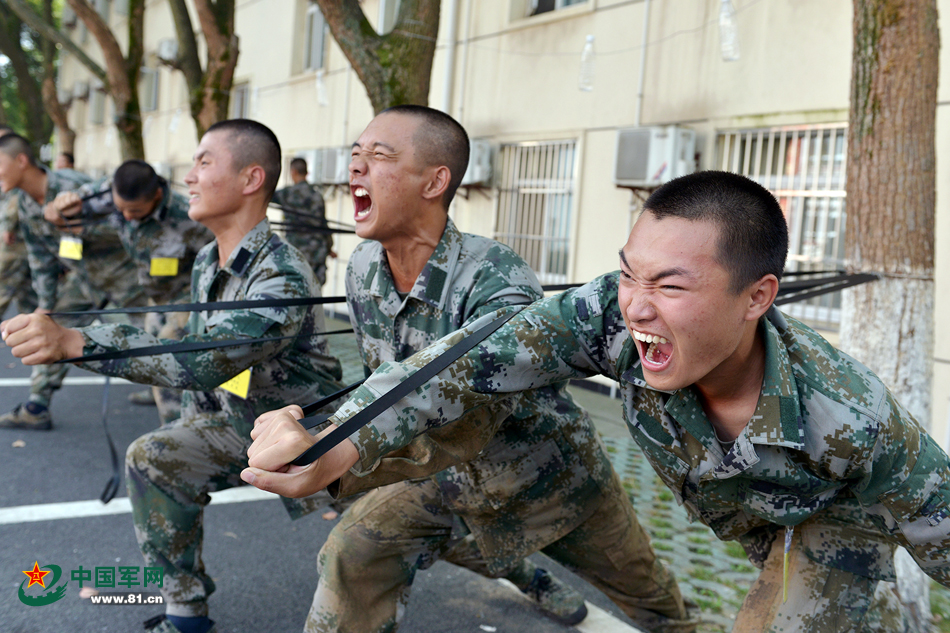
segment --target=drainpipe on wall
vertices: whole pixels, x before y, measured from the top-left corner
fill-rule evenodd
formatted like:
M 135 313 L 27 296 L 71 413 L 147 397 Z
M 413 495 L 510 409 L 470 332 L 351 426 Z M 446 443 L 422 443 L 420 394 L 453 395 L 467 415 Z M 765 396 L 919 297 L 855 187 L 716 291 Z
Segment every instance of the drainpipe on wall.
M 468 0 L 466 8 L 466 14 L 463 32 L 464 41 L 463 39 L 462 56 L 460 78 L 460 88 L 458 112 L 457 119 L 460 124 L 464 125 L 463 116 L 465 104 L 465 98 L 467 79 L 467 74 L 469 47 L 471 36 L 470 32 L 472 8 L 475 0 Z
M 644 16 L 639 75 L 635 116 L 635 126 L 640 128 L 644 93 L 644 89 L 647 51 L 649 31 L 650 7 L 650 0 L 644 0 Z

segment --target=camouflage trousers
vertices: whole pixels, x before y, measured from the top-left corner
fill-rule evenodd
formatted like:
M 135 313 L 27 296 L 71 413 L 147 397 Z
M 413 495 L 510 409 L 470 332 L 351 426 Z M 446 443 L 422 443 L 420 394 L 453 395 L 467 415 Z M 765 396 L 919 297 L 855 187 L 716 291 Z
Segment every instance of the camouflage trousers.
M 71 365 L 66 364 L 34 366 L 31 372 L 30 401 L 44 406 L 49 407 L 54 392 L 60 388 Z M 99 307 L 91 301 L 83 290 L 81 282 L 75 273 L 69 272 L 63 277 L 60 285 L 57 290 L 57 299 L 53 312 L 79 312 Z M 92 316 L 86 316 L 78 315 L 66 317 L 55 317 L 57 323 L 72 328 L 85 326 L 91 324 L 96 318 Z
M 203 509 L 210 501 L 209 493 L 242 485 L 239 474 L 247 465 L 246 451 L 251 439 L 241 437 L 224 416 L 203 415 L 176 421 L 140 437 L 129 446 L 126 455 L 126 477 L 136 536 L 147 566 L 160 566 L 164 569 L 163 592 L 167 614 L 186 617 L 208 615 L 207 598 L 215 590 L 215 584 L 205 570 L 201 555 L 203 542 Z
M 331 532 L 318 557 L 319 581 L 305 627 L 307 633 L 325 632 L 368 633 L 395 631 L 405 611 L 415 573 L 442 558 L 489 577 L 505 575 L 490 573 L 471 534 L 460 541 L 451 540 L 453 515 L 443 500 L 436 484 L 429 481 L 404 482 L 373 490 L 354 504 Z M 544 547 L 541 551 L 580 575 L 616 603 L 642 627 L 651 631 L 692 631 L 695 625 L 685 620 L 686 610 L 675 579 L 655 556 L 648 537 L 637 520 L 629 500 L 614 473 L 615 490 L 589 518 L 564 537 Z
M 37 296 L 32 287 L 32 282 L 25 244 L 21 241 L 17 241 L 12 244 L 7 244 L 0 238 L 0 319 L 4 316 L 11 303 L 16 300 L 18 313 L 31 313 L 37 308 Z
M 746 598 L 734 625 L 733 633 L 908 633 L 912 632 L 909 615 L 892 588 L 892 584 L 868 578 L 819 564 L 813 561 L 802 551 L 800 536 L 796 533 L 793 537 L 788 566 L 788 599 L 783 603 L 784 551 L 784 534 L 775 539 L 763 569 Z
M 160 338 L 167 339 L 180 340 L 188 333 L 187 325 L 190 313 L 148 313 L 145 317 L 145 330 L 149 333 Z M 181 390 L 157 387 L 151 387 L 161 424 L 168 424 L 181 417 Z

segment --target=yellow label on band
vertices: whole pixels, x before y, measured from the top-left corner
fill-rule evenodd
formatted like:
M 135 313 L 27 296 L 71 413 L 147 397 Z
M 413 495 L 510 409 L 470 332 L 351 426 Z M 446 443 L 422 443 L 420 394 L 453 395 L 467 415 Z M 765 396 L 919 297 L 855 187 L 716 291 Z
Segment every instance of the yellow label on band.
M 178 274 L 179 264 L 179 260 L 176 258 L 162 257 L 153 257 L 150 261 L 150 276 L 175 276 Z
M 59 256 L 65 259 L 77 260 L 77 261 L 82 259 L 82 240 L 77 238 L 69 237 L 61 237 L 59 248 Z
M 222 383 L 219 387 L 245 400 L 248 394 L 251 375 L 251 370 L 247 369 L 236 376 Z

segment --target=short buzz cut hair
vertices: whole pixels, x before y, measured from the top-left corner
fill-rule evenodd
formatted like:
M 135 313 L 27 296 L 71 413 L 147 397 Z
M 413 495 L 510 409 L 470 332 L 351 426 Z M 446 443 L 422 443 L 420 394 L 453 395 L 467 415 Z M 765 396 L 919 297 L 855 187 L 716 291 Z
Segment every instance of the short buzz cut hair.
M 60 155 L 62 156 L 69 162 L 70 166 L 73 166 L 75 162 L 73 153 L 68 152 L 61 152 Z
M 13 129 L 9 126 L 5 124 L 1 123 L 0 124 L 0 136 L 2 136 L 13 132 Z
M 251 165 L 257 165 L 263 168 L 265 175 L 263 187 L 266 200 L 270 200 L 276 188 L 281 171 L 281 149 L 278 139 L 271 129 L 256 121 L 248 119 L 231 119 L 218 122 L 209 127 L 206 133 L 221 132 L 228 134 L 228 144 L 232 157 L 232 167 L 238 172 Z
M 437 166 L 447 166 L 451 174 L 449 184 L 442 198 L 443 207 L 447 210 L 460 184 L 468 166 L 470 150 L 470 144 L 468 134 L 458 121 L 445 113 L 429 107 L 417 105 L 398 105 L 385 110 L 379 114 L 393 113 L 410 116 L 420 119 L 420 124 L 413 138 L 415 153 L 426 167 Z
M 296 157 L 291 160 L 290 165 L 290 169 L 295 172 L 301 175 L 307 175 L 308 171 L 308 167 L 307 163 L 305 159 L 298 157 Z
M 787 222 L 779 203 L 769 191 L 754 181 L 733 173 L 717 171 L 703 171 L 677 178 L 661 186 L 649 196 L 644 205 L 644 210 L 659 220 L 670 216 L 691 221 L 714 222 L 719 228 L 717 251 L 719 262 L 731 275 L 730 290 L 737 294 L 765 275 L 772 274 L 781 280 L 788 250 L 788 233 Z
M 13 132 L 0 136 L 0 151 L 15 159 L 18 155 L 23 154 L 27 156 L 30 165 L 37 166 L 34 153 L 30 142 L 24 137 Z
M 152 198 L 163 184 L 163 180 L 147 162 L 133 159 L 124 162 L 116 170 L 113 177 L 112 188 L 123 200 L 134 201 Z

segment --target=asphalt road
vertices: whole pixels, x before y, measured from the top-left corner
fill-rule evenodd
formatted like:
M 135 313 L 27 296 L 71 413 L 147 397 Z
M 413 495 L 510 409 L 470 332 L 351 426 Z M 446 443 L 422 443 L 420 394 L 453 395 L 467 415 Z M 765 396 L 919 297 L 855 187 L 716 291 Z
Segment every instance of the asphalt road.
M 63 389 L 54 398 L 52 406 L 54 429 L 50 432 L 0 430 L 0 633 L 80 631 L 142 631 L 142 621 L 165 610 L 158 605 L 98 606 L 81 597 L 76 581 L 69 581 L 63 598 L 48 605 L 30 606 L 20 601 L 19 590 L 33 564 L 58 566 L 63 569 L 62 585 L 78 567 L 143 567 L 128 511 L 124 481 L 115 500 L 104 508 L 98 499 L 112 472 L 101 419 L 103 386 L 94 374 L 73 368 Z M 335 522 L 323 520 L 319 512 L 292 522 L 277 499 L 262 499 L 247 490 L 255 500 L 214 503 L 205 510 L 204 561 L 218 588 L 209 601 L 211 616 L 222 632 L 301 632 L 317 580 L 315 562 L 318 550 Z M 526 632 L 539 633 L 575 630 L 551 621 L 507 587 L 441 561 L 417 575 L 408 612 L 399 631 L 426 633 L 469 631 Z M 120 456 L 133 439 L 159 425 L 155 408 L 131 406 L 126 397 L 141 386 L 113 383 L 109 388 L 108 424 Z M 27 398 L 29 371 L 0 344 L 0 411 L 6 412 Z M 532 558 L 570 581 L 593 603 L 614 614 L 620 614 L 614 605 L 587 584 L 539 554 Z M 616 620 L 590 618 L 579 628 L 600 633 L 633 630 Z M 36 511 L 56 513 L 58 517 L 34 520 Z M 72 502 L 91 502 L 81 508 Z M 90 508 L 93 516 L 80 516 Z

